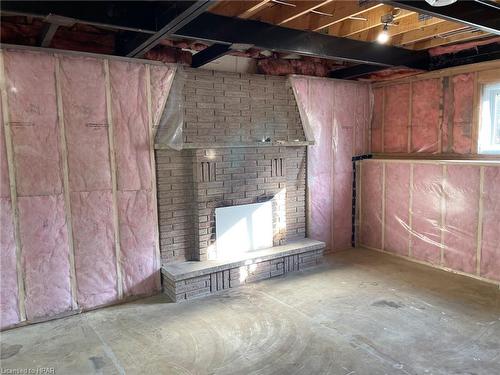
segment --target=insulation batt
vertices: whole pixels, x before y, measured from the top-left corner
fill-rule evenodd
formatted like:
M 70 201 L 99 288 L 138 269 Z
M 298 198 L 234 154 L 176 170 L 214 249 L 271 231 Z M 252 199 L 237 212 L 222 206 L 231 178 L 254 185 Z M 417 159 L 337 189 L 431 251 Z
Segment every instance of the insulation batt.
M 18 297 L 17 271 L 16 260 L 16 246 L 14 234 L 13 217 L 12 205 L 10 195 L 10 184 L 8 172 L 7 155 L 6 153 L 3 120 L 3 108 L 0 106 L 0 287 L 0 329 L 6 327 L 10 326 L 19 322 Z
M 8 105 L 14 152 L 14 160 L 16 172 L 19 177 L 16 182 L 18 195 L 23 196 L 50 195 L 60 194 L 62 190 L 62 177 L 60 173 L 59 131 L 56 102 L 55 78 L 54 73 L 55 59 L 52 55 L 24 52 L 4 53 L 5 71 L 7 83 Z
M 106 98 L 104 82 L 104 61 L 92 58 L 63 56 L 60 59 L 60 83 L 62 95 L 68 159 L 70 191 L 75 192 L 102 190 L 111 190 L 111 175 L 109 154 L 108 121 L 106 111 Z
M 68 235 L 65 217 L 64 204 L 64 199 L 62 195 L 52 196 L 20 197 L 18 201 L 20 233 L 22 245 L 22 261 L 26 293 L 26 315 L 29 320 L 60 314 L 71 309 L 72 297 L 70 287 L 70 268 L 68 256 Z
M 18 293 L 16 259 L 16 247 L 14 235 L 14 229 L 12 219 L 12 207 L 10 198 L 0 197 L 0 249 L 1 247 L 0 257 L 0 328 L 8 327 L 19 322 L 18 299 Z
M 146 88 L 146 70 L 145 65 L 118 61 L 110 61 L 111 101 L 114 131 L 117 169 L 117 180 L 118 190 L 131 190 L 150 189 L 152 187 L 149 143 L 148 112 Z
M 303 123 L 314 139 L 315 145 L 308 148 L 308 195 L 310 218 L 308 225 L 308 237 L 326 242 L 329 250 L 343 250 L 351 247 L 352 219 L 352 185 L 353 177 L 352 156 L 365 154 L 368 150 L 368 131 L 371 109 L 371 93 L 367 84 L 327 79 L 292 76 L 290 80 L 294 91 Z
M 360 222 L 361 228 L 360 245 L 386 251 L 463 273 L 484 278 L 496 282 L 500 282 L 500 165 L 468 165 L 461 163 L 434 161 L 418 162 L 387 160 L 365 160 L 360 162 L 362 171 L 361 182 L 361 205 Z M 483 189 L 481 192 L 481 175 L 483 175 Z
M 105 60 L 93 57 L 60 55 L 3 49 L 8 100 L 2 100 L 2 110 L 8 109 L 14 154 L 12 167 L 7 164 L 4 129 L 2 125 L 0 145 L 1 296 L 1 329 L 17 324 L 21 316 L 18 292 L 16 261 L 21 265 L 19 272 L 25 283 L 24 305 L 28 322 L 45 319 L 67 313 L 74 308 L 89 309 L 116 302 L 126 296 L 151 294 L 158 289 L 159 263 L 156 253 L 155 210 L 152 173 L 150 116 L 157 123 L 165 105 L 175 68 L 167 65 L 146 67 L 143 63 L 128 63 L 113 60 L 109 61 L 110 101 L 106 94 Z M 16 246 L 13 210 L 8 177 L 10 167 L 15 169 L 20 249 L 20 259 L 16 259 Z M 113 197 L 111 151 L 115 152 L 117 193 Z M 151 92 L 147 93 L 147 72 L 151 73 Z M 108 137 L 111 125 L 114 131 L 113 140 Z M 67 162 L 67 185 L 63 172 Z M 118 218 L 116 231 L 114 220 L 115 214 Z M 151 116 L 148 111 L 151 96 Z M 74 266 L 70 261 L 74 255 Z M 57 97 L 60 88 L 61 98 Z
M 374 110 L 372 122 L 371 150 L 375 153 L 411 153 L 434 154 L 444 153 L 467 154 L 472 152 L 473 103 L 474 91 L 474 72 L 447 77 L 423 80 L 417 80 L 411 83 L 398 83 L 374 89 Z

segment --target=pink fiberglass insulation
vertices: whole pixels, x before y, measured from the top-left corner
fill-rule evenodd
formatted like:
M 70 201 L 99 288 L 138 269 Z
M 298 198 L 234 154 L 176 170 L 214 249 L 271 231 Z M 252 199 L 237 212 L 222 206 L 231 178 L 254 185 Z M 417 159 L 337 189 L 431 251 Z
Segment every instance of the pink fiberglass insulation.
M 354 127 L 356 119 L 355 115 L 356 111 L 355 107 L 357 96 L 357 91 L 355 87 L 359 85 L 348 82 L 336 81 L 333 86 L 334 90 L 334 102 L 333 100 L 335 127 Z
M 0 105 L 0 198 L 10 198 L 10 187 L 7 157 L 4 133 L 3 116 L 2 109 Z
M 412 199 L 412 243 L 411 250 L 412 256 L 420 260 L 436 264 L 440 264 L 441 242 L 441 202 L 443 195 L 442 183 L 443 175 L 443 167 L 440 165 L 424 164 L 414 164 Z
M 17 273 L 16 262 L 16 249 L 13 220 L 9 181 L 7 158 L 5 146 L 5 142 L 3 122 L 3 118 L 0 106 L 0 250 L 0 303 L 0 329 L 10 326 L 19 322 Z
M 333 187 L 333 250 L 344 250 L 351 247 L 352 225 L 352 173 L 339 173 L 335 175 L 335 181 Z
M 71 192 L 71 202 L 76 275 L 77 281 L 77 299 L 79 306 L 86 309 L 113 302 L 117 297 L 117 282 L 112 203 L 112 196 L 111 191 L 96 191 L 92 192 Z
M 150 191 L 118 191 L 118 198 L 122 274 L 125 295 L 138 295 L 151 293 L 156 290 L 156 283 L 155 279 L 158 271 L 155 267 L 156 262 L 155 257 L 155 236 L 153 211 L 155 209 Z
M 401 84 L 392 86 L 385 89 L 384 127 L 383 139 L 384 143 L 384 152 L 407 152 L 408 138 L 409 102 L 410 86 L 409 84 Z
M 117 180 L 118 190 L 148 190 L 152 188 L 149 138 L 148 111 L 146 89 L 146 65 L 117 61 L 110 61 L 111 100 L 114 131 L 117 172 Z
M 500 167 L 485 167 L 484 172 L 483 204 L 482 229 L 482 238 L 481 261 L 480 268 L 482 277 L 489 278 L 495 280 L 500 281 Z
M 438 132 L 439 134 L 441 82 L 439 79 L 416 81 L 412 85 L 412 107 L 411 130 L 412 152 L 421 152 L 434 153 L 438 152 Z
M 0 271 L 0 330 L 19 322 L 18 299 L 17 270 L 16 272 L 16 247 L 14 235 L 14 228 L 12 220 L 12 208 L 10 198 L 1 197 L 0 200 Z M 1 177 L 4 178 L 3 174 Z
M 458 164 L 451 162 L 406 162 L 373 160 L 360 162 L 362 172 L 361 189 L 360 244 L 380 250 L 381 212 L 381 167 L 385 162 L 385 223 L 384 250 L 457 271 L 491 280 L 500 281 L 500 167 Z M 483 194 L 480 193 L 481 169 L 484 170 Z M 411 167 L 413 163 L 413 190 L 410 185 Z M 482 231 L 478 234 L 478 221 L 481 216 Z M 412 205 L 410 225 L 409 204 L 411 199 Z M 411 234 L 411 251 L 408 252 L 409 238 Z M 482 195 L 482 210 L 480 211 L 480 199 Z M 477 273 L 478 262 L 480 269 Z M 478 247 L 480 251 L 478 260 Z
M 108 126 L 106 107 L 104 65 L 102 60 L 92 58 L 61 56 L 61 79 L 60 83 L 62 95 L 68 157 L 70 191 L 89 191 L 111 189 L 111 175 L 109 155 Z
M 309 207 L 308 236 L 325 242 L 329 250 L 341 250 L 351 247 L 352 217 L 352 156 L 367 153 L 367 132 L 370 115 L 371 92 L 368 85 L 324 79 L 300 77 L 292 77 L 291 81 L 296 97 L 303 123 L 310 129 L 315 145 L 308 148 L 308 191 Z
M 408 163 L 396 163 L 390 162 L 386 164 L 385 191 L 385 223 L 384 250 L 401 255 L 408 256 L 410 235 L 409 228 L 409 217 L 410 213 L 409 206 L 409 201 L 410 171 L 411 165 Z
M 66 225 L 63 194 L 55 196 L 21 197 L 18 200 L 20 232 L 20 237 L 22 245 L 22 261 L 25 280 L 26 298 L 26 312 L 28 320 L 55 315 L 71 309 L 70 267 L 68 253 L 68 235 Z
M 352 221 L 352 181 L 353 177 L 352 166 L 354 127 L 344 127 L 337 124 L 335 142 L 333 161 L 333 192 L 332 196 L 333 202 L 333 229 L 332 233 L 333 237 L 332 241 L 334 250 L 343 250 L 351 247 Z M 347 98 L 352 99 L 352 93 L 343 93 Z
M 452 105 L 453 109 L 452 119 L 453 123 L 453 151 L 456 153 L 471 153 L 472 149 L 472 133 L 473 111 L 474 81 L 474 73 L 467 73 L 453 77 L 453 101 Z
M 450 165 L 447 167 L 444 192 L 446 200 L 443 237 L 444 241 L 444 266 L 468 273 L 475 273 L 476 267 L 477 239 L 479 200 L 480 168 L 476 166 Z
M 315 145 L 308 150 L 308 193 L 310 208 L 310 222 L 308 236 L 314 239 L 325 241 L 327 249 L 332 249 L 331 237 L 332 231 L 332 211 L 333 207 L 332 198 L 333 185 L 332 176 L 332 164 L 333 160 L 332 155 L 333 120 L 332 115 L 332 82 L 324 80 L 317 80 L 315 81 L 309 80 L 309 96 L 307 91 L 301 96 L 299 91 L 299 100 L 303 100 L 304 96 L 307 97 L 307 113 L 310 127 L 314 136 L 315 141 Z
M 383 164 L 380 162 L 372 162 L 362 163 L 361 174 L 361 222 L 360 243 L 371 248 L 382 249 L 382 196 L 383 192 L 382 179 Z
M 368 132 L 371 115 L 371 106 L 372 100 L 370 87 L 367 85 L 358 85 L 353 88 L 356 90 L 356 94 L 353 100 L 354 111 L 355 115 L 354 144 L 354 155 L 361 155 L 369 153 L 368 136 Z
M 152 102 L 153 124 L 156 128 L 159 124 L 164 107 L 167 100 L 168 96 L 175 72 L 175 67 L 171 66 L 151 66 L 150 70 L 151 78 L 151 92 Z
M 56 102 L 56 89 L 54 72 L 55 64 L 55 59 L 52 55 L 29 52 L 9 52 L 4 54 L 10 121 L 14 152 L 14 160 L 17 176 L 17 191 L 19 196 L 28 196 L 58 194 L 62 192 L 62 182 L 60 172 L 59 132 Z
M 383 130 L 382 128 L 384 112 L 384 88 L 378 88 L 373 90 L 374 100 L 373 115 L 371 127 L 371 152 L 375 153 L 379 153 L 383 151 Z

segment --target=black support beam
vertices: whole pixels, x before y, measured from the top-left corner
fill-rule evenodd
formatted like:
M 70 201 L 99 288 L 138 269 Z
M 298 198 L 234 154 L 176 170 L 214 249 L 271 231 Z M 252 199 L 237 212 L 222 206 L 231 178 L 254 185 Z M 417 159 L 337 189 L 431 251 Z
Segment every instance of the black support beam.
M 80 23 L 96 26 L 141 33 L 152 34 L 156 33 L 159 29 L 158 15 L 162 14 L 172 5 L 168 2 L 132 1 L 1 1 L 1 13 L 7 15 L 21 15 L 43 19 L 50 15 L 55 15 L 76 20 Z
M 174 33 L 178 36 L 198 40 L 205 40 L 213 43 L 234 44 L 243 44 L 252 45 L 256 48 L 267 50 L 294 53 L 301 55 L 310 56 L 386 66 L 394 66 L 401 65 L 419 69 L 426 69 L 428 61 L 428 54 L 424 51 L 412 51 L 401 48 L 331 36 L 314 32 L 297 30 L 268 24 L 258 21 L 232 18 L 208 13 L 204 13 L 195 20 Z
M 40 35 L 39 41 L 39 45 L 42 47 L 49 47 L 52 40 L 60 25 L 51 23 L 49 24 L 45 24 L 42 30 L 41 37 Z
M 157 32 L 152 35 L 145 37 L 141 35 L 129 42 L 120 52 L 121 55 L 132 57 L 140 57 L 154 47 L 164 39 L 171 35 L 184 26 L 195 19 L 201 14 L 207 10 L 209 6 L 213 4 L 213 0 L 202 0 L 198 1 L 190 1 L 178 2 L 171 8 L 175 8 L 177 5 L 181 5 L 180 10 L 172 17 L 169 13 L 163 20 L 159 19 L 162 26 Z M 188 5 L 185 9 L 182 5 Z
M 343 79 L 351 79 L 366 75 L 367 74 L 382 70 L 383 68 L 379 66 L 364 64 L 360 64 L 353 66 L 339 69 L 331 71 L 329 75 L 330 78 Z
M 445 6 L 436 7 L 431 5 L 424 0 L 397 0 L 393 1 L 387 0 L 382 0 L 382 2 L 415 12 L 425 14 L 455 22 L 463 23 L 489 33 L 500 35 L 500 4 L 485 0 L 459 0 L 455 3 Z
M 488 61 L 500 59 L 500 43 L 496 42 L 478 46 L 457 52 L 434 56 L 429 59 L 429 71 L 448 68 L 458 66 L 478 63 Z M 380 66 L 361 64 L 350 67 L 335 70 L 330 73 L 330 78 L 347 79 L 352 79 L 382 70 Z
M 191 67 L 195 68 L 200 67 L 225 55 L 231 51 L 230 45 L 216 43 L 201 51 L 193 55 Z
M 117 53 L 121 55 L 138 56 L 167 34 L 197 40 L 204 40 L 220 44 L 241 44 L 252 45 L 257 48 L 331 59 L 335 59 L 383 66 L 406 66 L 419 69 L 426 69 L 428 64 L 428 54 L 424 51 L 411 51 L 401 48 L 342 38 L 317 33 L 286 28 L 257 21 L 233 18 L 207 13 L 198 14 L 193 10 L 195 18 L 186 17 L 183 21 L 177 20 L 175 27 L 166 26 L 167 15 L 171 13 L 172 6 L 181 7 L 190 2 L 157 2 L 153 1 L 133 2 L 62 2 L 54 1 L 32 2 L 2 1 L 2 13 L 20 14 L 43 18 L 49 14 L 53 14 L 74 19 L 79 23 L 135 32 L 126 39 L 117 41 L 119 48 Z

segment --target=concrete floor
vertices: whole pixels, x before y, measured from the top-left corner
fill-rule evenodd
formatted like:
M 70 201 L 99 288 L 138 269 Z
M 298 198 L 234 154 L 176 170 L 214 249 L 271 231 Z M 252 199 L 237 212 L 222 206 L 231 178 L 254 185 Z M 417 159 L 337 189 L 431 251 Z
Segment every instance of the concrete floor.
M 167 303 L 163 295 L 54 321 L 25 327 L 4 332 L 1 337 L 3 374 L 7 368 L 55 367 L 55 374 L 348 374 L 500 374 L 500 291 L 497 287 L 367 250 L 353 250 L 326 257 L 325 264 L 315 269 L 257 283 L 209 297 L 180 304 Z

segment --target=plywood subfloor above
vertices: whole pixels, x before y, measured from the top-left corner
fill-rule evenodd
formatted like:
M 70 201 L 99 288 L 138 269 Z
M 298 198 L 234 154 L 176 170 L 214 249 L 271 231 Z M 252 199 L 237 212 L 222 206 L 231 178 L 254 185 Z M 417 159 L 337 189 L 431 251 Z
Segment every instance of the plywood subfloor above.
M 375 42 L 379 34 L 384 28 L 384 17 L 392 17 L 392 21 L 388 23 L 387 30 L 390 38 L 388 44 L 414 50 L 423 50 L 438 46 L 490 37 L 492 34 L 476 29 L 465 24 L 448 21 L 440 18 L 427 16 L 393 6 L 372 1 L 338 0 L 303 1 L 283 0 L 238 1 L 224 0 L 217 3 L 209 10 L 214 13 L 226 16 L 257 20 L 289 28 L 313 31 L 335 36 L 364 41 Z

